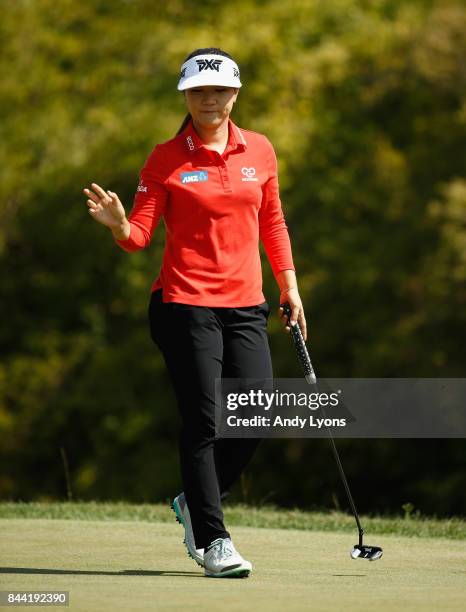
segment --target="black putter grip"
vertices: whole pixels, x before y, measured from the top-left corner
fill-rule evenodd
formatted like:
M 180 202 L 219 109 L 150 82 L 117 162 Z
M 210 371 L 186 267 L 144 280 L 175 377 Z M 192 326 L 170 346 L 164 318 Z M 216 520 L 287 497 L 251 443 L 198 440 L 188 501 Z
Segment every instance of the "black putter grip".
M 291 332 L 300 363 L 304 371 L 305 377 L 309 384 L 316 384 L 316 377 L 304 339 L 298 322 L 293 326 L 289 325 L 291 329 Z M 288 323 L 290 322 L 291 310 L 289 303 L 285 302 L 282 306 L 284 311 L 288 318 Z

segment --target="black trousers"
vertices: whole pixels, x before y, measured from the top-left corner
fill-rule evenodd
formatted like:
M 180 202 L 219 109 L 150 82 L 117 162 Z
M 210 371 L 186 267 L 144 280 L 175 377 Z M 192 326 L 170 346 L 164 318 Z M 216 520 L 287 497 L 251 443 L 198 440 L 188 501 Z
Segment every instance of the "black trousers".
M 148 312 L 152 339 L 162 352 L 177 400 L 182 423 L 179 438 L 179 455 L 182 481 L 191 518 L 196 548 L 205 548 L 217 537 L 231 537 L 225 527 L 221 501 L 250 460 L 261 438 L 215 438 L 215 378 L 274 378 L 266 325 L 271 310 L 267 302 L 255 306 L 234 308 L 197 306 L 173 302 L 162 303 L 162 289 L 152 292 Z

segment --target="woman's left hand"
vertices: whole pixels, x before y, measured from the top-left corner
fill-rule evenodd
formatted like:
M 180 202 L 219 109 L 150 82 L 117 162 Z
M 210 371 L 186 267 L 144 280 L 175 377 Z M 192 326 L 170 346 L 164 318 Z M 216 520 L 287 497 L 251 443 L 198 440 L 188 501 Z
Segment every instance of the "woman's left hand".
M 290 304 L 291 312 L 290 323 L 298 321 L 304 340 L 307 341 L 307 327 L 302 302 L 297 287 L 280 292 L 280 304 L 287 302 Z M 283 307 L 280 306 L 278 310 L 283 325 L 288 333 L 292 330 L 288 324 L 288 317 L 283 311 Z

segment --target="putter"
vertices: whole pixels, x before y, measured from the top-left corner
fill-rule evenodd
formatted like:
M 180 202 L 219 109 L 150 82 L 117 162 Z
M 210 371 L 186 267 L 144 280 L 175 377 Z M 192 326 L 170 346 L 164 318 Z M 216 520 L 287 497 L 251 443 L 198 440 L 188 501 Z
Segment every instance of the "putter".
M 351 550 L 350 555 L 352 559 L 367 559 L 370 561 L 375 561 L 381 558 L 383 554 L 382 548 L 377 546 L 363 545 L 363 537 L 364 531 L 361 525 L 357 511 L 353 499 L 333 437 L 329 428 L 327 426 L 327 430 L 331 444 L 332 449 L 347 496 L 357 525 L 359 536 L 359 541 Z M 292 327 L 290 323 L 291 312 L 290 303 L 286 302 L 280 305 L 283 309 L 284 314 L 288 317 L 288 323 L 290 327 L 292 336 L 299 360 L 304 372 L 306 380 L 310 385 L 314 385 L 318 392 L 317 380 L 301 330 L 298 322 Z

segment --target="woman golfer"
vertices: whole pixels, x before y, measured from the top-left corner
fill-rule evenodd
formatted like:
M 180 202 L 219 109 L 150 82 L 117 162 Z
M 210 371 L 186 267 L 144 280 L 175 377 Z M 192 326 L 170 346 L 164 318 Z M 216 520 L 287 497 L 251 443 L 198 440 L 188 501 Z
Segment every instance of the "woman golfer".
M 152 285 L 148 313 L 152 338 L 163 354 L 176 397 L 182 423 L 179 439 L 179 455 L 184 492 L 174 499 L 172 506 L 185 530 L 185 542 L 189 554 L 204 568 L 206 576 L 219 577 L 248 576 L 253 566 L 236 551 L 224 523 L 221 502 L 252 456 L 261 438 L 215 438 L 215 378 L 273 378 L 267 331 L 270 310 L 262 291 L 262 272 L 258 242 L 262 241 L 280 291 L 279 304 L 288 302 L 292 310 L 291 320 L 278 308 L 285 331 L 298 320 L 306 338 L 306 321 L 298 290 L 289 237 L 280 202 L 276 158 L 272 145 L 264 135 L 237 127 L 229 117 L 241 86 L 239 68 L 230 55 L 217 48 L 197 49 L 187 57 L 181 68 L 178 90 L 183 91 L 188 113 L 177 135 L 166 142 L 156 145 L 142 169 L 132 210 L 128 218 L 117 194 L 92 183 L 91 189 L 84 189 L 90 216 L 110 229 L 117 244 L 128 253 L 148 246 L 162 216 L 166 229 L 166 241 L 160 273 Z

